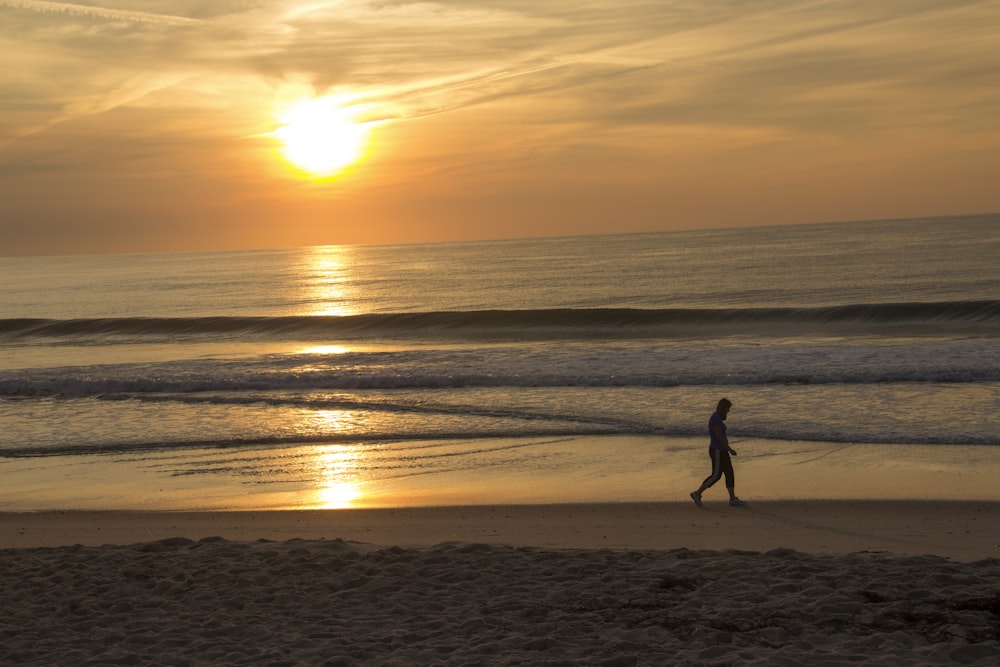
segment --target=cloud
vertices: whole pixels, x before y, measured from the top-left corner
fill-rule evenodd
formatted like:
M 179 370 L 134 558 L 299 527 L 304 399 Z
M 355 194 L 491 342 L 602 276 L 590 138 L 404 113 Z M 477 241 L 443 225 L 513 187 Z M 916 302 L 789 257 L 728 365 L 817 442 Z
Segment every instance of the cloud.
M 59 113 L 40 125 L 23 127 L 17 129 L 7 144 L 47 130 L 59 124 L 75 120 L 82 117 L 100 114 L 128 104 L 159 90 L 171 87 L 183 80 L 183 75 L 144 75 L 133 80 L 127 81 L 113 90 L 78 98 L 64 105 Z M 0 143 L 0 148 L 4 147 L 5 143 Z
M 116 21 L 122 21 L 177 26 L 196 25 L 202 22 L 198 19 L 162 14 L 117 9 L 71 3 L 57 2 L 42 0 L 0 0 L 0 7 L 26 10 L 43 13 L 55 13 L 67 15 Z
M 1000 47 L 989 38 L 987 25 L 999 17 L 996 3 L 786 3 L 767 12 L 730 12 L 723 20 L 713 21 L 707 16 L 691 21 L 689 30 L 673 21 L 674 31 L 618 51 L 638 54 L 660 65 L 598 82 L 582 94 L 592 123 L 656 127 L 713 126 L 781 128 L 789 132 L 855 133 L 860 135 L 896 126 L 945 120 L 957 123 L 986 97 L 1000 101 Z
M 38 81 L 40 106 L 58 105 L 59 111 L 47 118 L 24 121 L 6 137 L 29 135 L 82 115 L 100 114 L 190 82 L 197 86 L 202 104 L 220 104 L 204 82 L 256 78 L 277 91 L 290 84 L 310 87 L 315 94 L 348 89 L 374 107 L 373 118 L 413 119 L 517 99 L 537 99 L 537 121 L 569 120 L 600 125 L 762 124 L 796 129 L 876 126 L 887 122 L 882 110 L 937 107 L 933 100 L 910 97 L 939 84 L 963 97 L 995 79 L 996 48 L 978 53 L 959 42 L 928 49 L 945 25 L 965 29 L 996 14 L 996 3 L 925 0 L 921 2 L 833 3 L 768 0 L 752 3 L 704 3 L 668 2 L 647 4 L 495 1 L 487 2 L 258 1 L 202 3 L 182 0 L 136 3 L 147 11 L 36 0 L 0 0 L 0 8 L 61 16 L 64 21 L 106 21 L 120 27 L 96 33 L 84 26 L 27 24 L 24 37 L 4 36 L 23 53 L 45 48 L 38 56 L 65 78 L 60 97 Z M 978 91 L 966 101 L 970 110 L 988 103 Z M 559 98 L 558 114 L 545 108 L 546 101 Z M 143 24 L 170 29 L 165 33 L 143 31 Z

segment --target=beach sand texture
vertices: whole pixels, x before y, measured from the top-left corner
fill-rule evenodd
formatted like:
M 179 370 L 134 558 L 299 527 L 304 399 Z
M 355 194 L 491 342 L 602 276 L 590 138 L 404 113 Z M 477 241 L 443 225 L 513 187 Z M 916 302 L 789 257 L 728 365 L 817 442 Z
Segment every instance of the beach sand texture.
M 6 604 L 0 631 L 0 663 L 31 665 L 337 665 L 590 664 L 599 665 L 794 664 L 995 665 L 1000 659 L 1000 562 L 997 558 L 997 506 L 989 503 L 812 503 L 794 511 L 772 503 L 743 514 L 720 505 L 701 510 L 681 504 L 452 508 L 313 512 L 207 513 L 51 513 L 3 515 L 0 585 Z M 949 541 L 956 546 L 950 557 L 920 554 L 922 548 Z M 71 546 L 45 546 L 61 536 Z M 310 539 L 286 539 L 294 530 Z
M 996 559 L 958 565 L 938 557 L 891 557 L 883 555 L 815 556 L 786 549 L 766 552 L 555 550 L 450 543 L 419 550 L 392 548 L 370 551 L 342 541 L 259 543 L 173 539 L 124 547 L 15 550 L 3 552 L 3 589 L 8 602 L 2 641 L 4 664 L 267 664 L 271 665 L 600 664 L 994 664 L 999 654 L 996 584 L 1000 569 Z

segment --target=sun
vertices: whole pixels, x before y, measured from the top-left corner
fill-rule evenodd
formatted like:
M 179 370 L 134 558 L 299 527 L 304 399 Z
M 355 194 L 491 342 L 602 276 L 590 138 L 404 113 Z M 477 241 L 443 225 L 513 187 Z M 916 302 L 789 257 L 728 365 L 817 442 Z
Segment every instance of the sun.
M 281 153 L 290 164 L 314 178 L 325 178 L 337 175 L 361 159 L 367 149 L 369 125 L 356 119 L 357 109 L 345 106 L 341 98 L 332 96 L 312 99 L 295 103 L 278 114 L 279 127 L 270 134 L 280 140 L 282 145 Z

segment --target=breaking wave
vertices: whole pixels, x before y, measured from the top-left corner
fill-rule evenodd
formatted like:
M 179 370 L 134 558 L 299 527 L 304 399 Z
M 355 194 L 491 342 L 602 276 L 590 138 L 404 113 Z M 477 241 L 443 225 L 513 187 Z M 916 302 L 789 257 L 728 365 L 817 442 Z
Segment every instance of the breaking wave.
M 141 340 L 200 338 L 300 339 L 419 338 L 425 337 L 481 339 L 485 337 L 520 339 L 687 337 L 710 331 L 715 336 L 722 334 L 789 335 L 851 333 L 931 334 L 936 333 L 995 333 L 1000 330 L 1000 300 L 864 304 L 803 308 L 641 309 L 562 309 L 453 311 L 324 316 L 145 318 L 90 318 L 65 320 L 33 318 L 0 319 L 0 342 L 23 342 L 26 338 L 76 339 L 82 342 Z

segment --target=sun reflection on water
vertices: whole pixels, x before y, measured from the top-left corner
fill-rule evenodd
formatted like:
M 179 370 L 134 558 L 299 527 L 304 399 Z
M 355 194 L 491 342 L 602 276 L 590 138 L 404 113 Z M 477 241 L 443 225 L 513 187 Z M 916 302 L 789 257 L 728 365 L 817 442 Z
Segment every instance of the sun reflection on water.
M 305 314 L 312 316 L 346 316 L 358 314 L 353 304 L 357 301 L 356 289 L 353 285 L 353 268 L 352 249 L 344 246 L 316 246 L 308 249 L 308 255 L 305 259 L 302 301 L 307 307 Z M 314 462 L 317 480 L 310 504 L 317 508 L 334 509 L 351 507 L 364 497 L 363 486 L 359 478 L 364 454 L 352 445 L 330 444 L 314 448 L 311 452 Z M 359 426 L 356 414 L 343 410 L 310 410 L 310 415 L 302 425 L 307 431 L 317 433 L 342 434 L 356 430 Z M 305 355 L 339 355 L 351 352 L 351 348 L 339 344 L 320 342 L 302 347 L 298 352 Z
M 308 249 L 309 255 L 306 260 L 306 275 L 304 300 L 308 305 L 309 310 L 307 314 L 318 316 L 343 316 L 356 314 L 356 309 L 350 304 L 356 299 L 352 285 L 352 273 L 351 248 L 342 246 L 317 246 Z
M 357 471 L 362 455 L 352 447 L 344 445 L 329 445 L 319 448 L 316 460 L 321 483 L 315 494 L 314 504 L 319 508 L 328 509 L 341 509 L 350 507 L 363 495 L 361 486 L 357 479 Z
M 340 345 L 311 345 L 300 349 L 299 353 L 303 354 L 320 355 L 338 355 L 345 354 L 351 351 L 350 348 Z

